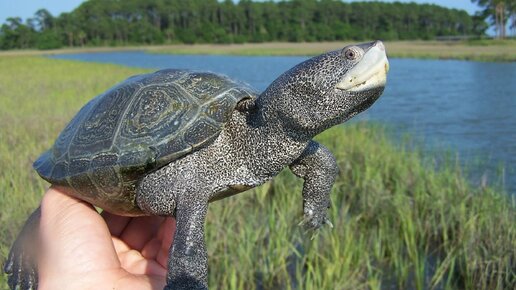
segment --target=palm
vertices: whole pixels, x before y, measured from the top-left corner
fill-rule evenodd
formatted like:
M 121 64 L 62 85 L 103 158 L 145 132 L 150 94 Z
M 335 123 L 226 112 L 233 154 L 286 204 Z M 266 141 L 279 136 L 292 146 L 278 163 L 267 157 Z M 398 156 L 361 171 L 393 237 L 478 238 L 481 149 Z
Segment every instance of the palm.
M 102 214 L 110 230 L 112 242 L 117 256 L 120 263 L 120 268 L 133 275 L 146 275 L 161 283 L 160 288 L 164 286 L 165 279 L 167 272 L 168 252 L 172 241 L 175 224 L 174 220 L 157 217 L 150 217 L 130 218 L 115 216 L 108 214 Z
M 175 222 L 172 218 L 152 217 L 144 217 L 132 218 L 116 216 L 108 213 L 98 214 L 92 207 L 85 203 L 72 198 L 55 189 L 50 189 L 44 197 L 42 205 L 41 234 L 43 249 L 43 257 L 40 269 L 40 285 L 43 289 L 70 288 L 73 282 L 76 289 L 97 287 L 111 289 L 162 289 L 165 285 L 165 280 L 167 269 L 168 251 L 172 242 L 175 229 Z

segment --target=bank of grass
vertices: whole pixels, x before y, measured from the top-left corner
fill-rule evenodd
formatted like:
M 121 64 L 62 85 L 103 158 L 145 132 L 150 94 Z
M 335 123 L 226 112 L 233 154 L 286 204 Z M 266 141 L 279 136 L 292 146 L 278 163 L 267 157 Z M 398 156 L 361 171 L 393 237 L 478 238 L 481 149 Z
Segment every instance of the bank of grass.
M 516 61 L 516 41 L 512 40 L 500 41 L 485 40 L 485 41 L 452 42 L 430 41 L 394 41 L 385 43 L 389 57 L 400 58 L 448 59 L 453 59 L 483 61 Z M 319 43 L 273 43 L 251 44 L 219 45 L 179 45 L 171 47 L 159 47 L 151 48 L 147 51 L 154 53 L 185 54 L 258 55 L 316 55 L 323 52 L 341 48 L 353 42 L 321 42 Z
M 221 55 L 268 56 L 305 56 L 316 55 L 326 51 L 338 49 L 355 42 L 324 42 L 302 43 L 273 42 L 269 43 L 223 44 L 204 44 L 186 45 L 182 44 L 172 45 L 120 47 L 100 47 L 68 48 L 42 51 L 36 50 L 17 50 L 0 52 L 0 55 L 34 55 L 90 52 L 129 51 L 145 51 L 151 53 L 174 54 L 198 54 Z M 388 41 L 386 45 L 389 57 L 402 58 L 445 59 L 452 59 L 482 61 L 494 61 L 507 62 L 516 61 L 516 40 L 511 39 L 507 40 L 482 40 L 460 41 Z
M 504 193 L 492 188 L 472 188 L 464 179 L 459 168 L 453 162 L 440 164 L 437 171 L 431 157 L 422 155 L 418 150 L 406 150 L 408 144 L 393 145 L 381 127 L 365 123 L 360 123 L 331 129 L 317 138 L 334 152 L 338 160 L 341 172 L 332 192 L 330 215 L 334 229 L 325 228 L 312 240 L 296 226 L 301 219 L 301 196 L 302 182 L 286 170 L 274 182 L 242 194 L 211 204 L 207 221 L 206 236 L 210 260 L 210 285 L 214 289 L 514 289 L 516 281 L 516 205 Z M 10 245 L 28 214 L 34 209 L 47 185 L 31 170 L 31 164 L 38 154 L 50 146 L 63 126 L 88 99 L 129 76 L 144 71 L 111 65 L 83 63 L 32 57 L 0 57 L 0 263 L 4 262 Z M 0 289 L 5 288 L 5 276 L 0 276 Z

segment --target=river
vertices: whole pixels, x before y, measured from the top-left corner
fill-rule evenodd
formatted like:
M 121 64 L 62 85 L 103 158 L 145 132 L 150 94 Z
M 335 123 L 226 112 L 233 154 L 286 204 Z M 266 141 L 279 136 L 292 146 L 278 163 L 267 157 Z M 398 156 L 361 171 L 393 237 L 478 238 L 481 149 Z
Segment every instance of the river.
M 516 195 L 516 63 L 498 63 L 446 60 L 391 59 L 387 86 L 383 95 L 369 110 L 355 118 L 384 124 L 392 129 L 397 138 L 407 132 L 424 145 L 424 152 L 438 154 L 445 151 L 456 152 L 456 157 L 467 169 L 471 182 L 476 185 L 484 182 L 504 186 L 509 194 Z M 306 59 L 306 57 L 266 56 L 219 56 L 151 54 L 143 52 L 110 52 L 106 53 L 87 53 L 54 55 L 53 58 L 116 64 L 134 67 L 159 69 L 164 68 L 179 68 L 211 71 L 221 73 L 246 82 L 260 91 L 265 89 L 276 77 L 296 64 Z

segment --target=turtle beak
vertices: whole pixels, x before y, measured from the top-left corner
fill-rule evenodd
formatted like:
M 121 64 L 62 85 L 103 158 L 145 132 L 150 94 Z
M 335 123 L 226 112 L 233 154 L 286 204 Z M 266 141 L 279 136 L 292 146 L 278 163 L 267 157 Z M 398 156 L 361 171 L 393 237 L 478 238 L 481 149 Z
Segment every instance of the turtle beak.
M 359 62 L 345 74 L 341 81 L 336 86 L 337 89 L 353 92 L 358 92 L 380 87 L 384 87 L 386 83 L 387 73 L 389 69 L 389 63 L 386 54 L 385 47 L 381 41 L 374 41 L 369 47 Z

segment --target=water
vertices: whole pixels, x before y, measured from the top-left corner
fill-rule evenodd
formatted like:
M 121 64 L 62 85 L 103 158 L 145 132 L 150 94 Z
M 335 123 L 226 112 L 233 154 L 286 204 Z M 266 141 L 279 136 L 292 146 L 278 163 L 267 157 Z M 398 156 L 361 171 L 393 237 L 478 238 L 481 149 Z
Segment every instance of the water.
M 510 194 L 516 194 L 516 63 L 495 63 L 442 60 L 390 59 L 391 68 L 385 93 L 373 107 L 358 117 L 386 124 L 399 132 L 409 132 L 417 138 L 422 138 L 430 151 L 448 149 L 457 152 L 460 161 L 473 168 L 471 176 L 473 184 L 478 184 L 486 177 L 488 182 L 502 182 Z M 95 62 L 110 63 L 143 68 L 179 68 L 205 70 L 222 73 L 248 83 L 261 91 L 283 72 L 307 58 L 301 57 L 255 56 L 251 57 L 239 56 L 203 56 L 147 54 L 143 52 L 110 52 L 108 53 L 89 53 L 58 55 L 52 57 L 56 58 Z

